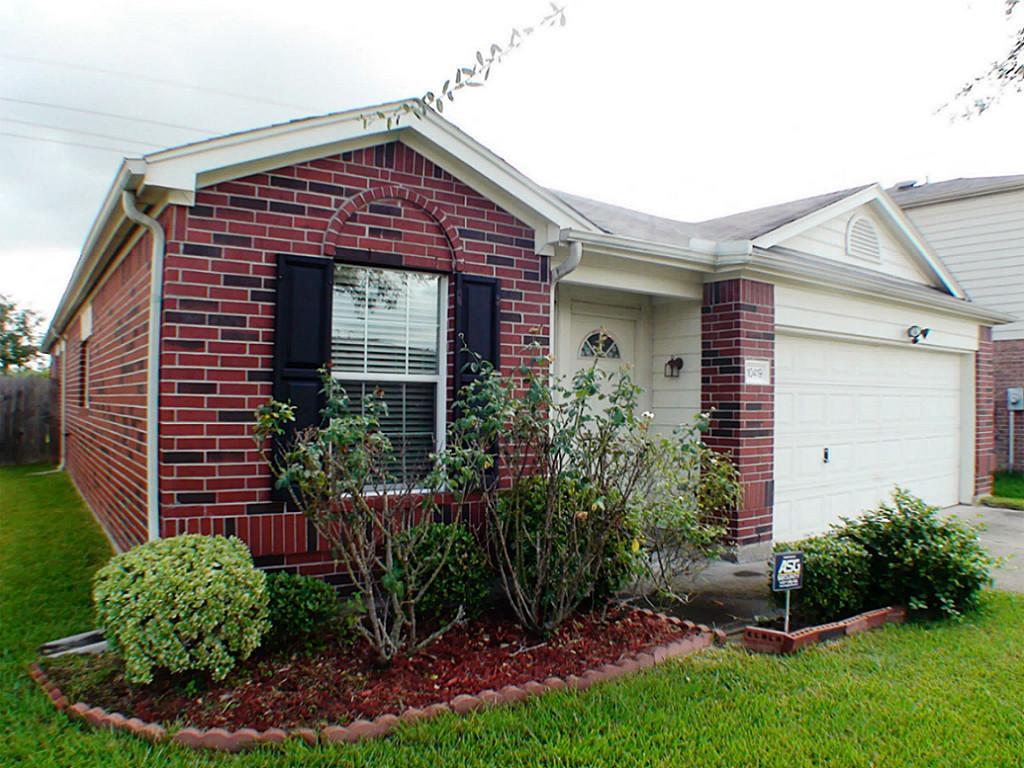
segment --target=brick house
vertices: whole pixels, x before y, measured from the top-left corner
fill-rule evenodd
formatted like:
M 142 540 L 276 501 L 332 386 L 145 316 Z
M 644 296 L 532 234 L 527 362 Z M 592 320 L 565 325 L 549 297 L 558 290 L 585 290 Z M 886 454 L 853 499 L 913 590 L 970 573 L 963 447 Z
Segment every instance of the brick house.
M 317 369 L 326 363 L 356 399 L 366 386 L 383 386 L 394 418 L 387 428 L 409 451 L 425 453 L 441 441 L 460 370 L 454 340 L 463 334 L 473 349 L 502 368 L 514 363 L 531 340 L 552 351 L 563 374 L 589 362 L 603 344 L 599 365 L 631 365 L 658 428 L 668 430 L 703 409 L 715 409 L 709 441 L 734 455 L 742 475 L 744 502 L 731 521 L 731 537 L 744 554 L 757 557 L 772 539 L 807 534 L 879 500 L 897 481 L 940 505 L 956 504 L 988 489 L 992 458 L 991 326 L 1008 318 L 974 305 L 885 190 L 872 185 L 703 222 L 668 220 L 544 189 L 433 112 L 390 129 L 355 110 L 238 133 L 123 161 L 44 341 L 60 384 L 63 465 L 117 548 L 185 532 L 238 535 L 248 543 L 259 565 L 339 577 L 322 540 L 301 514 L 276 498 L 250 435 L 254 409 L 273 395 L 298 405 L 300 422 L 317 418 Z
M 1024 413 L 1015 413 L 1011 440 L 1008 390 L 1024 388 L 1024 175 L 994 177 L 962 178 L 923 184 L 907 182 L 890 190 L 891 195 L 923 233 L 972 298 L 1013 316 L 1015 321 L 993 329 L 993 371 L 995 390 L 995 449 L 998 468 L 1024 472 Z

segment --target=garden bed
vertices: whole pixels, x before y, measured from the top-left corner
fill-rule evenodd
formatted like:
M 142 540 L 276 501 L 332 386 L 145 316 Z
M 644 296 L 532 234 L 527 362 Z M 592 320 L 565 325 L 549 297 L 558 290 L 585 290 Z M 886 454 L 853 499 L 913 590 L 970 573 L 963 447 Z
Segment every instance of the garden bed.
M 773 654 L 784 654 L 793 653 L 811 645 L 877 628 L 887 623 L 902 623 L 906 618 L 906 609 L 898 606 L 891 606 L 859 614 L 841 621 L 818 625 L 800 627 L 789 632 L 769 626 L 749 626 L 744 629 L 743 644 L 749 651 Z
M 401 658 L 385 669 L 375 665 L 369 649 L 359 644 L 347 647 L 333 644 L 318 652 L 299 655 L 257 655 L 239 666 L 226 680 L 197 690 L 196 681 L 166 677 L 146 686 L 131 686 L 126 682 L 119 662 L 110 654 L 66 656 L 44 662 L 48 687 L 59 689 L 66 702 L 87 702 L 90 707 L 123 714 L 128 718 L 187 729 L 307 729 L 304 734 L 330 723 L 336 726 L 422 710 L 436 704 L 447 704 L 458 713 L 459 703 L 485 691 L 493 692 L 527 686 L 505 697 L 511 700 L 529 692 L 529 684 L 558 678 L 562 685 L 577 685 L 582 677 L 618 661 L 622 672 L 635 668 L 632 663 L 645 651 L 658 649 L 661 656 L 672 655 L 710 643 L 710 631 L 705 627 L 640 610 L 616 608 L 603 615 L 597 611 L 571 619 L 544 643 L 532 639 L 509 620 L 480 620 L 456 629 L 410 658 Z

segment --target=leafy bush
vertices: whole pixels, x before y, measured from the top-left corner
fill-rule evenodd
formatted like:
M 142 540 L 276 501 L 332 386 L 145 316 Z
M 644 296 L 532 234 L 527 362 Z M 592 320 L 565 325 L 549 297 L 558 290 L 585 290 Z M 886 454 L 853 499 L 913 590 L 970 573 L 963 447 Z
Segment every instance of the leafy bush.
M 325 397 L 320 423 L 288 435 L 295 411 L 293 405 L 271 401 L 258 409 L 254 437 L 280 488 L 288 490 L 294 504 L 313 522 L 355 584 L 356 594 L 349 604 L 360 611 L 354 630 L 371 646 L 380 662 L 386 665 L 397 655 L 423 648 L 450 627 L 453 621 L 424 634 L 416 615 L 437 575 L 446 567 L 458 526 L 434 526 L 440 493 L 450 493 L 452 518 L 457 522 L 468 504 L 464 494 L 452 493 L 420 458 L 407 456 L 401 441 L 388 436 L 388 406 L 380 389 L 365 394 L 354 408 L 343 388 L 325 369 L 321 373 Z M 425 559 L 417 555 L 425 551 L 424 540 L 431 535 L 433 556 Z M 447 533 L 449 541 L 439 541 Z
M 237 661 L 246 659 L 258 646 L 268 627 L 266 577 L 254 567 L 249 550 L 240 539 L 215 536 L 183 535 L 147 543 L 116 556 L 95 574 L 93 595 L 97 616 L 113 651 L 123 656 L 126 677 L 131 683 L 151 683 L 156 668 L 172 672 L 209 671 L 216 681 L 225 678 Z
M 665 585 L 697 561 L 709 541 L 721 538 L 724 529 L 710 521 L 713 514 L 733 504 L 740 493 L 735 471 L 728 459 L 712 460 L 696 429 L 682 429 L 669 438 L 652 430 L 653 414 L 638 412 L 639 392 L 626 370 L 607 372 L 596 363 L 568 378 L 551 375 L 551 358 L 537 354 L 531 362 L 500 373 L 482 361 L 473 362 L 474 381 L 461 392 L 446 449 L 438 458 L 439 485 L 463 493 L 480 494 L 486 518 L 489 555 L 513 614 L 526 630 L 547 635 L 585 602 L 608 597 L 641 567 L 649 584 Z M 704 468 L 714 480 L 704 485 Z M 495 467 L 500 468 L 500 482 L 495 482 Z
M 804 574 L 803 587 L 796 595 L 796 613 L 811 623 L 821 623 L 847 617 L 880 605 L 870 605 L 870 560 L 867 550 L 854 540 L 828 534 L 791 543 L 777 543 L 774 548 L 776 552 L 798 550 L 804 552 Z M 774 593 L 777 604 L 784 603 L 784 593 Z
M 426 617 L 442 623 L 450 621 L 461 614 L 466 618 L 476 618 L 485 607 L 490 593 L 493 576 L 487 564 L 486 557 L 473 532 L 465 525 L 436 523 L 428 526 L 423 535 L 416 541 L 412 550 L 412 559 L 421 564 L 426 573 L 435 573 L 432 583 L 425 585 L 419 608 Z
M 981 545 L 977 528 L 954 517 L 942 517 L 936 508 L 898 487 L 892 494 L 892 501 L 851 520 L 846 520 L 835 530 L 837 535 L 864 548 L 870 559 L 870 595 L 877 605 L 896 603 L 905 605 L 912 610 L 953 617 L 977 607 L 982 588 L 991 584 L 990 570 L 994 562 Z
M 280 648 L 293 643 L 304 644 L 331 628 L 330 624 L 340 616 L 340 604 L 334 588 L 321 579 L 282 572 L 267 575 L 268 610 L 271 628 L 264 639 L 264 646 Z

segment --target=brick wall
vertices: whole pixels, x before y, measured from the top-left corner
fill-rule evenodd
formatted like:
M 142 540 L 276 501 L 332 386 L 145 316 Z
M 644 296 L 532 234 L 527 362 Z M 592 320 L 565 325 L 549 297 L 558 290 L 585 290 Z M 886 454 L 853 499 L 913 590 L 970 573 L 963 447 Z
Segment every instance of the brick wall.
M 88 394 L 87 407 L 82 405 L 82 366 L 81 312 L 67 325 L 66 368 L 66 422 L 62 430 L 66 445 L 66 467 L 72 479 L 117 548 L 126 549 L 147 540 L 146 483 L 146 366 L 150 280 L 151 237 L 147 232 L 105 275 L 91 298 L 93 333 L 86 343 Z
M 746 545 L 770 540 L 772 533 L 774 422 L 774 289 L 773 285 L 742 279 L 705 284 L 702 312 L 702 411 L 714 409 L 707 441 L 712 448 L 732 454 L 740 473 L 744 496 L 742 505 L 729 523 L 730 537 L 735 544 Z M 746 358 L 770 360 L 773 367 L 771 386 L 744 384 L 744 362 Z
M 991 328 L 983 327 L 979 329 L 979 347 L 976 357 L 976 469 L 975 494 L 980 495 L 990 493 L 992 486 L 992 474 L 996 464 L 994 451 L 995 443 L 994 387 L 993 368 L 993 346 Z
M 1024 387 L 1024 339 L 995 341 L 993 345 L 994 400 L 995 404 L 995 444 L 996 466 L 1001 469 L 1008 469 L 1009 417 L 1006 405 L 1006 390 L 1010 387 Z M 1014 425 L 1015 439 L 1014 445 L 1015 457 L 1013 469 L 1017 471 L 1024 471 L 1024 412 L 1016 412 Z
M 391 143 L 221 183 L 200 191 L 192 208 L 178 208 L 168 235 L 161 392 L 161 530 L 164 537 L 184 532 L 236 534 L 248 542 L 260 566 L 292 568 L 341 580 L 322 543 L 302 515 L 271 500 L 271 481 L 251 438 L 252 411 L 271 396 L 276 261 L 279 253 L 321 255 L 391 266 L 497 276 L 502 282 L 502 367 L 517 363 L 524 343 L 536 338 L 547 346 L 549 290 L 546 260 L 533 253 L 533 230 L 469 187 L 401 143 Z M 449 382 L 455 340 L 449 336 Z

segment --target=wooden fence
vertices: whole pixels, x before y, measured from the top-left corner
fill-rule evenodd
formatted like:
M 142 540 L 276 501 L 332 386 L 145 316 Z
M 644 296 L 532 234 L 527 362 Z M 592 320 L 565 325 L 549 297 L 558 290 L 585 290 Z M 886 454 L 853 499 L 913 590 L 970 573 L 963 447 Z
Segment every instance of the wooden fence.
M 59 415 L 57 411 L 56 383 L 43 376 L 15 377 L 0 376 L 0 465 L 23 464 L 57 460 Z

